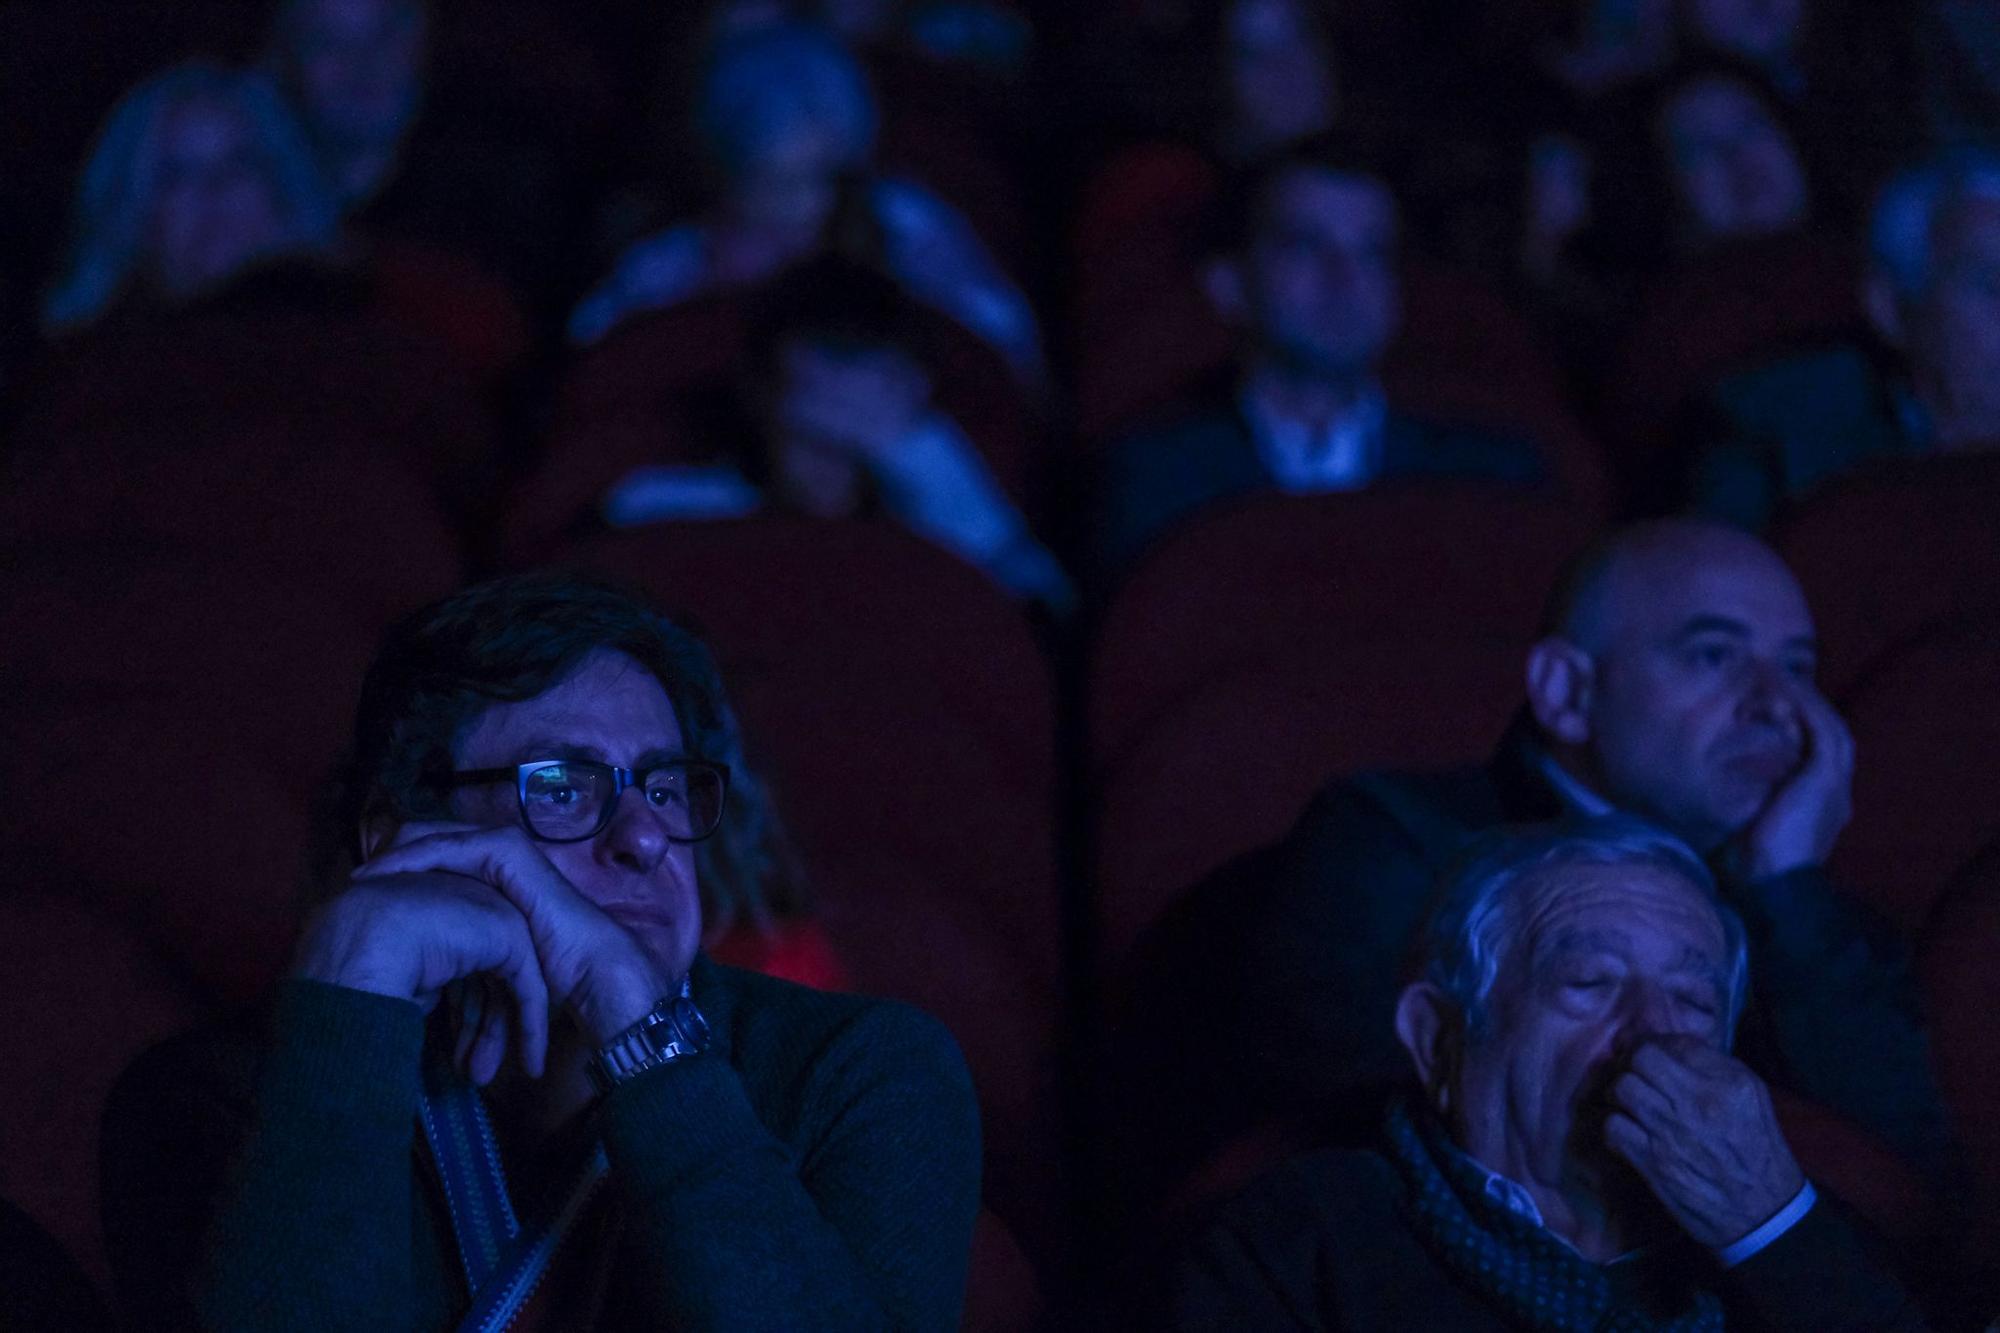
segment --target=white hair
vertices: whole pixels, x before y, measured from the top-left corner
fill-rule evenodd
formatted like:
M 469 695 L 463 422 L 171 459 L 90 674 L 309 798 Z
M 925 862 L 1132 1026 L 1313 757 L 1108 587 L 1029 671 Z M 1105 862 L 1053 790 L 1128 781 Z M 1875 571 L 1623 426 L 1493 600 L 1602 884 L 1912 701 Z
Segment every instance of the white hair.
M 1721 900 L 1712 872 L 1683 841 L 1643 820 L 1627 815 L 1612 815 L 1526 830 L 1504 830 L 1477 840 L 1442 878 L 1437 903 L 1421 941 L 1420 975 L 1443 992 L 1460 1012 L 1468 1038 L 1483 1037 L 1490 1016 L 1489 1001 L 1507 951 L 1520 942 L 1513 904 L 1555 870 L 1581 866 L 1640 867 L 1663 871 L 1700 889 L 1720 918 L 1730 962 L 1724 1031 L 1733 1032 L 1748 994 L 1747 940 L 1740 917 Z
M 42 324 L 49 334 L 69 333 L 94 323 L 123 293 L 143 262 L 157 194 L 165 126 L 172 111 L 191 102 L 214 101 L 228 105 L 247 125 L 266 166 L 293 246 L 302 250 L 330 245 L 339 225 L 338 207 L 315 162 L 306 136 L 269 79 L 261 74 L 190 61 L 169 68 L 131 89 L 110 112 L 94 143 L 78 183 L 65 262 L 43 303 Z
M 860 63 L 830 31 L 812 23 L 790 22 L 755 29 L 724 40 L 712 55 L 702 78 L 696 111 L 696 131 L 712 159 L 726 171 L 737 170 L 771 144 L 802 127 L 831 131 L 840 137 L 850 163 L 859 164 L 873 150 L 878 114 L 875 97 Z
M 1937 224 L 1952 209 L 1972 200 L 2000 202 L 2000 154 L 1990 149 L 1969 147 L 1956 149 L 1898 173 L 1880 192 L 1872 215 L 1869 238 L 1870 258 L 1874 269 L 1887 277 L 1902 297 L 1923 293 L 1931 280 L 1932 250 Z

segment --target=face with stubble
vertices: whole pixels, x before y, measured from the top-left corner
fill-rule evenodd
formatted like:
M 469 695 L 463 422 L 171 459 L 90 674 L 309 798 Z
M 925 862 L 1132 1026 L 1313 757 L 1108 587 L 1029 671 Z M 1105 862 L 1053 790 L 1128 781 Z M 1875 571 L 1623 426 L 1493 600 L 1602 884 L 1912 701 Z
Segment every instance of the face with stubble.
M 1725 529 L 1684 524 L 1633 544 L 1613 561 L 1569 630 L 1572 647 L 1581 654 L 1580 687 L 1559 706 L 1537 700 L 1537 715 L 1550 739 L 1597 792 L 1617 807 L 1655 820 L 1706 852 L 1748 826 L 1801 766 L 1808 740 L 1807 706 L 1819 698 L 1814 680 L 1818 646 L 1802 590 L 1781 560 L 1760 541 Z

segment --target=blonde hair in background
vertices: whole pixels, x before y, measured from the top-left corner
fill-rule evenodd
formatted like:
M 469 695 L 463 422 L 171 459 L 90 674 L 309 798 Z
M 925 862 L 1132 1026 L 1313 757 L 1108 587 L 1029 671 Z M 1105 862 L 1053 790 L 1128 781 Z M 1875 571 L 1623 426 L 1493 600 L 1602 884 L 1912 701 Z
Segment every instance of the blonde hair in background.
M 287 248 L 303 251 L 330 246 L 340 225 L 337 204 L 317 168 L 306 135 L 272 83 L 264 74 L 202 62 L 188 62 L 165 69 L 133 88 L 114 106 L 93 144 L 79 180 L 63 268 L 43 302 L 43 331 L 52 335 L 75 332 L 97 321 L 125 292 L 143 261 L 158 189 L 164 129 L 171 112 L 191 102 L 212 101 L 226 105 L 243 119 L 268 174 L 288 231 Z

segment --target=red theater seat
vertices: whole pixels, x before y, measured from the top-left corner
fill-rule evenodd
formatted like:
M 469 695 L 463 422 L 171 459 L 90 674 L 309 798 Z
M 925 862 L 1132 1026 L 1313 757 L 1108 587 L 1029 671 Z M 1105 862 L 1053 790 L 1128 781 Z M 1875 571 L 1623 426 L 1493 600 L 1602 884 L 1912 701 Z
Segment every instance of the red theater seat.
M 1045 1263 L 1062 1258 L 1054 1075 L 1060 956 L 1054 842 L 1054 720 L 1049 671 L 1019 610 L 974 570 L 898 531 L 873 525 L 770 519 L 662 526 L 598 541 L 574 552 L 575 562 L 629 579 L 705 632 L 717 649 L 754 754 L 801 849 L 826 932 L 857 990 L 909 999 L 941 1017 L 959 1037 L 979 1087 L 990 1153 L 989 1202 Z
M 1775 1086 L 1770 1090 L 1779 1123 L 1804 1172 L 1812 1179 L 1827 1186 L 1841 1200 L 1855 1209 L 1885 1240 L 1907 1244 L 1928 1236 L 1936 1215 L 1936 1201 L 1929 1196 L 1920 1178 L 1890 1148 L 1837 1114 Z
M 1686 266 L 1658 283 L 1645 299 L 1605 389 L 1603 412 L 1606 433 L 1626 481 L 1645 481 L 1671 441 L 1680 414 L 1696 396 L 1712 388 L 1719 379 L 1811 341 L 1850 335 L 1863 325 L 1856 249 L 1846 237 L 1786 236 L 1734 246 Z
M 1138 735 L 1209 678 L 1323 643 L 1359 645 L 1384 637 L 1462 636 L 1527 642 L 1560 565 L 1588 538 L 1592 518 L 1573 507 L 1500 488 L 1468 485 L 1385 487 L 1359 494 L 1312 497 L 1259 497 L 1193 522 L 1151 552 L 1114 598 L 1096 637 L 1090 670 L 1089 723 L 1092 768 L 1101 773 L 1117 764 Z
M 1994 842 L 1962 869 L 1938 903 L 1925 931 L 1918 957 L 1935 1070 L 1955 1136 L 1973 1169 L 1978 1205 L 1975 1246 L 1989 1264 L 2000 1263 L 2000 1031 L 1995 1031 L 1994 1016 L 2000 1013 L 2000 969 L 1995 966 L 1996 941 L 2000 941 L 2000 842 Z
M 1928 458 L 1870 467 L 1819 492 L 1781 526 L 1775 542 L 1804 585 L 1826 652 L 1825 683 L 1837 698 L 1877 654 L 1935 622 L 1970 613 L 2000 611 L 2000 541 L 1995 541 L 1995 515 L 2000 513 L 2000 456 L 1988 454 Z
M 458 580 L 461 556 L 447 513 L 472 498 L 446 489 L 482 459 L 490 443 L 470 390 L 421 345 L 399 338 L 373 317 L 331 314 L 316 302 L 286 302 L 251 310 L 223 308 L 113 328 L 79 343 L 50 364 L 28 394 L 12 443 L 7 492 L 0 500 L 0 530 L 8 541 L 145 540 L 295 574 L 321 588 L 321 601 L 379 618 L 406 610 Z
M 369 250 L 377 308 L 386 319 L 409 332 L 433 340 L 453 358 L 461 370 L 479 384 L 494 385 L 520 364 L 531 348 L 532 332 L 516 297 L 506 283 L 469 258 L 440 247 L 411 239 L 385 237 L 374 242 Z
M 0 1127 L 0 1193 L 18 1205 L 54 1236 L 102 1286 L 106 1279 L 98 1195 L 98 1133 L 103 1101 L 125 1064 L 152 1041 L 195 1023 L 202 1015 L 186 988 L 135 930 L 76 901 L 72 884 L 29 891 L 16 887 L 0 891 L 0 988 L 8 997 L 8 1018 L 0 1027 Z M 10 881 L 23 882 L 10 868 Z
M 71 545 L 13 550 L 0 584 L 0 635 L 11 645 L 0 737 L 17 772 L 37 777 L 11 784 L 0 826 L 14 864 L 35 867 L 41 881 L 106 904 L 147 928 L 185 971 L 222 995 L 245 999 L 281 966 L 298 911 L 310 807 L 348 736 L 361 677 L 381 626 L 342 616 L 312 585 L 252 567 L 200 560 L 161 549 Z M 137 783 L 156 795 L 132 801 L 117 794 Z
M 1911 934 L 1917 930 L 1949 878 L 1993 834 L 2000 817 L 2000 619 L 1945 623 L 1884 653 L 1840 701 L 1857 743 L 1853 820 L 1836 847 L 1831 866 L 1837 877 Z
M 1334 776 L 1372 768 L 1426 768 L 1480 762 L 1521 701 L 1525 637 L 1438 633 L 1324 642 L 1208 679 L 1152 725 L 1099 786 L 1097 900 L 1103 972 L 1114 978 L 1137 935 L 1179 894 L 1233 856 L 1276 840 L 1289 828 L 1315 791 Z

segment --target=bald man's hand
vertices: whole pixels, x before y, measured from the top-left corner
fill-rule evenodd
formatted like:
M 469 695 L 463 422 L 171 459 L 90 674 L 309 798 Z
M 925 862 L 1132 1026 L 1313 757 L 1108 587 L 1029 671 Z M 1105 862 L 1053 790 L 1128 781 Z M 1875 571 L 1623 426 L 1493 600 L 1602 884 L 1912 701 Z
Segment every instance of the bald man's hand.
M 1802 731 L 1802 756 L 1798 768 L 1775 788 L 1762 813 L 1741 833 L 1728 861 L 1731 867 L 1744 881 L 1753 883 L 1807 867 L 1823 864 L 1852 814 L 1851 789 L 1856 749 L 1850 731 L 1829 702 L 1810 684 L 1796 685 L 1796 705 Z

